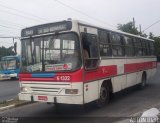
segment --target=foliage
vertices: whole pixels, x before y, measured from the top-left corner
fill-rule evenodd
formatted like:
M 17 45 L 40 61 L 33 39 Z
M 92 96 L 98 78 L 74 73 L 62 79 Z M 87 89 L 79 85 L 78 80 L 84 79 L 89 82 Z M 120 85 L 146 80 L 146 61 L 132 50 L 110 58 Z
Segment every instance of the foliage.
M 124 32 L 130 33 L 135 35 L 139 35 L 143 37 L 147 37 L 148 36 L 144 33 L 138 31 L 137 27 L 135 27 L 133 22 L 129 22 L 125 24 L 118 24 L 117 28 L 119 29 L 117 30 L 120 30 Z
M 160 37 L 155 37 L 153 33 L 150 32 L 149 35 L 149 39 L 153 39 L 155 42 L 155 51 L 157 56 L 160 56 Z
M 154 35 L 151 31 L 149 34 L 149 39 L 153 39 L 154 41 Z
M 155 37 L 153 38 L 155 41 L 155 50 L 157 51 L 155 51 L 157 56 L 160 56 L 160 38 L 159 37 Z
M 133 22 L 129 22 L 126 24 L 118 24 L 117 29 L 118 27 L 118 31 L 119 30 L 129 33 L 133 34 L 138 35 L 139 33 L 137 29 L 138 28 L 136 28 L 133 26 Z
M 15 51 L 14 53 L 13 48 L 12 46 L 8 48 L 7 48 L 3 46 L 1 47 L 0 48 L 0 58 L 4 56 L 13 55 L 15 55 Z

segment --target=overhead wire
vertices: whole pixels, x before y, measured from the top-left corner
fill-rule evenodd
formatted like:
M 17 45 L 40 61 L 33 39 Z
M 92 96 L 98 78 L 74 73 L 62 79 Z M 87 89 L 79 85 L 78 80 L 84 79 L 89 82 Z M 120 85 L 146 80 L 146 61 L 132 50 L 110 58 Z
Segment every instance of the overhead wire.
M 0 27 L 2 27 L 10 29 L 15 29 L 13 30 L 17 29 L 15 30 L 20 30 L 20 28 L 16 28 L 3 25 L 0 25 Z
M 10 38 L 14 39 L 12 38 L 16 39 L 20 39 L 20 37 L 18 36 L 12 36 L 0 35 L 0 38 Z
M 40 20 L 33 18 L 22 15 L 13 13 L 14 12 L 11 12 L 0 9 L 1 14 L 2 12 L 5 13 L 16 16 L 24 18 L 29 20 L 40 21 Z M 42 21 L 41 20 L 41 22 L 42 22 Z
M 8 23 L 0 21 L 0 23 L 4 25 L 4 26 L 7 25 L 7 27 L 16 28 L 17 29 L 21 29 L 25 27 L 23 27 L 15 24 L 9 23 Z
M 4 29 L 5 30 L 0 30 L 0 37 L 3 37 L 1 36 L 6 37 L 19 37 L 20 33 L 17 33 L 13 31 L 6 30 Z
M 18 26 L 22 28 L 26 26 L 18 23 L 17 23 L 6 20 L 4 20 L 0 19 L 0 22 L 5 23 L 8 25 L 9 24 L 14 26 Z
M 157 21 L 153 23 L 142 31 L 143 32 L 147 30 L 153 26 L 160 22 L 160 20 Z
M 103 23 L 112 27 L 114 27 L 114 26 L 101 20 L 91 16 L 88 14 L 87 14 L 84 12 L 74 8 L 69 5 L 58 0 L 53 0 L 56 2 L 72 10 L 85 16 L 89 18 L 98 22 L 99 22 Z
M 18 36 L 14 36 L 4 35 L 0 34 L 0 40 L 1 38 L 0 43 L 0 45 L 5 47 L 6 45 L 9 46 L 13 46 L 13 41 L 14 40 L 19 40 L 21 38 Z M 12 43 L 6 42 L 9 41 L 8 39 L 13 39 L 11 40 L 10 40 Z M 6 39 L 8 40 L 5 40 L 5 42 L 2 40 L 5 39 Z
M 3 29 L 5 30 L 0 30 L 0 34 L 3 33 L 3 35 L 9 35 L 10 34 L 15 35 L 19 35 L 20 34 L 20 30 L 19 33 L 15 32 L 16 31 L 11 31 L 7 29 Z
M 17 12 L 24 14 L 26 14 L 33 17 L 33 18 L 37 18 L 37 19 L 45 21 L 50 21 L 48 19 L 41 17 L 38 16 L 27 12 L 23 11 L 13 8 L 6 6 L 2 4 L 0 4 L 1 7 L 5 8 L 16 11 Z

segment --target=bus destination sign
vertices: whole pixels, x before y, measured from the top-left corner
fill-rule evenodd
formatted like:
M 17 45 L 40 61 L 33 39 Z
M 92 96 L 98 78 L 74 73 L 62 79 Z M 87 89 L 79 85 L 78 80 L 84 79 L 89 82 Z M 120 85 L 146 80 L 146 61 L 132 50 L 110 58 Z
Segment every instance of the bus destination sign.
M 35 35 L 39 35 L 43 34 L 50 33 L 58 31 L 63 31 L 70 30 L 72 26 L 71 22 L 69 21 L 65 21 L 63 22 L 53 23 L 41 25 L 36 26 L 28 28 L 22 30 L 21 36 L 24 37 L 32 36 Z

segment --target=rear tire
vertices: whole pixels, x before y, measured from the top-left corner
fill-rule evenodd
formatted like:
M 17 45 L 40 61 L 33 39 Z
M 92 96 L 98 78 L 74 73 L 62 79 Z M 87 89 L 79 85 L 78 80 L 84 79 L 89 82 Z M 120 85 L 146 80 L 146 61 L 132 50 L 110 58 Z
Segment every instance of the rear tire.
M 103 83 L 100 89 L 100 94 L 99 98 L 96 102 L 96 106 L 99 108 L 103 107 L 104 105 L 105 107 L 105 103 L 106 105 L 109 101 L 110 97 L 108 86 L 105 86 Z
M 146 87 L 146 83 L 147 79 L 146 80 L 146 75 L 147 74 L 143 73 L 140 85 L 140 89 L 144 89 Z

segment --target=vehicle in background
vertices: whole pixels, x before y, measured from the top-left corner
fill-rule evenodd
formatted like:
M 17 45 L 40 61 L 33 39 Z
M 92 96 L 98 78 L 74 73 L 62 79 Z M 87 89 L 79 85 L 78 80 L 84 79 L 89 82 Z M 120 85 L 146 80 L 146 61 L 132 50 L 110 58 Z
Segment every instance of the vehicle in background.
M 109 101 L 111 94 L 132 86 L 138 85 L 142 88 L 144 88 L 148 79 L 154 75 L 156 71 L 157 63 L 154 46 L 154 40 L 149 39 L 135 35 L 118 31 L 116 31 L 99 27 L 75 20 L 69 20 L 60 22 L 44 24 L 23 29 L 21 33 L 22 61 L 21 71 L 19 75 L 20 84 L 21 90 L 19 94 L 19 99 L 23 100 L 56 103 L 67 104 L 85 104 L 95 101 L 98 107 L 102 107 Z
M 0 77 L 3 79 L 18 79 L 19 76 L 18 75 L 20 71 L 20 60 L 21 60 L 20 56 L 16 55 L 17 56 L 5 56 L 1 58 L 0 67 L 1 68 L 0 71 Z

